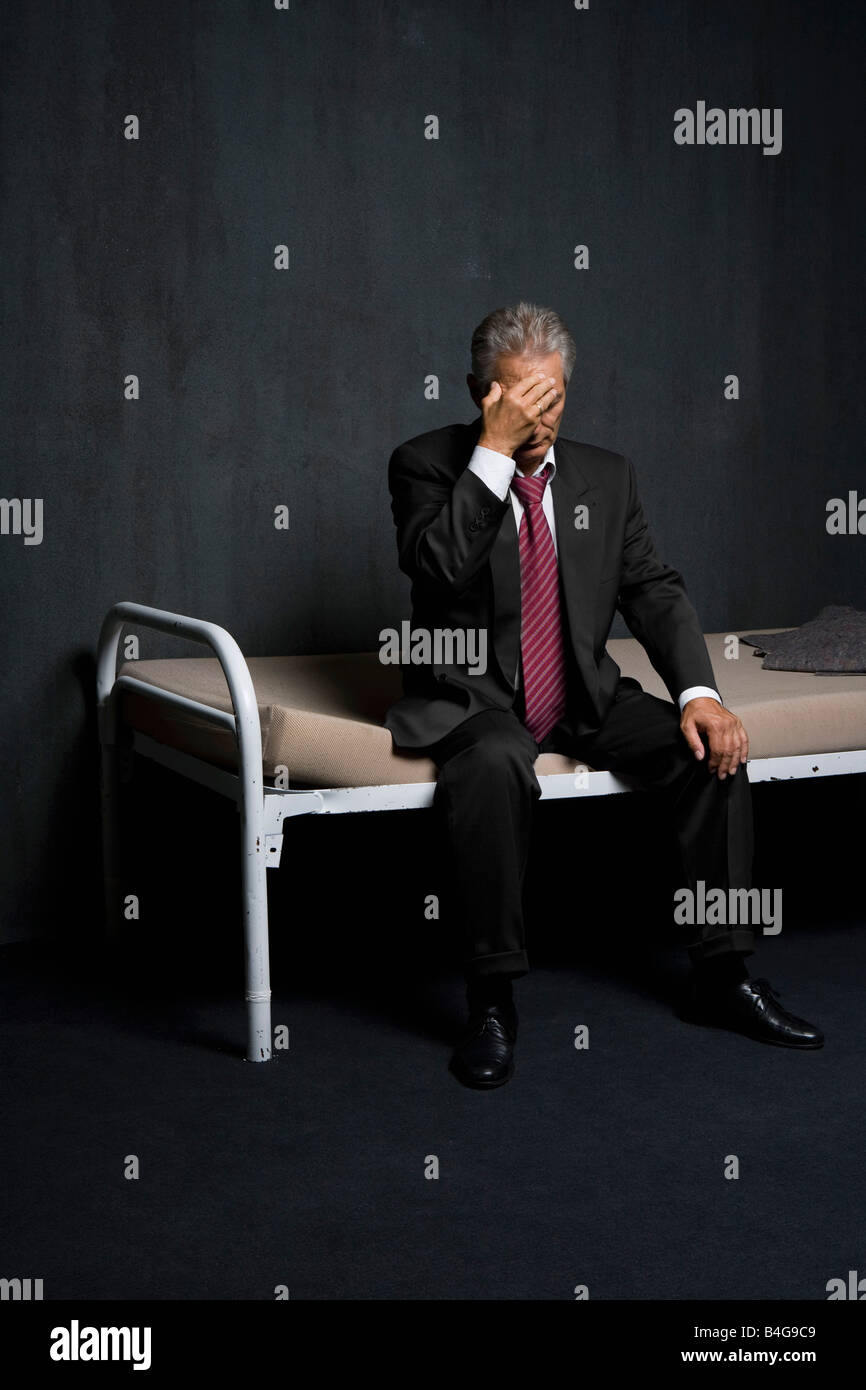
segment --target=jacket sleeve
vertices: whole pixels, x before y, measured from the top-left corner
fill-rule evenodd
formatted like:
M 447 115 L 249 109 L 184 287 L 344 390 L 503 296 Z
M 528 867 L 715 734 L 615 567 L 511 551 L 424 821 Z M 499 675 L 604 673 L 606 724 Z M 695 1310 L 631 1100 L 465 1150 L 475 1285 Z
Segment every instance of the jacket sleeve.
M 413 580 L 432 582 L 458 593 L 469 584 L 488 560 L 502 520 L 511 504 L 508 498 L 503 501 L 468 467 L 455 479 L 409 444 L 402 444 L 391 455 L 388 473 L 392 512 L 396 527 L 400 569 Z
M 656 551 L 639 497 L 633 465 L 628 459 L 628 496 L 618 606 L 630 631 L 641 642 L 675 702 L 682 690 L 699 685 L 718 688 L 698 616 L 687 595 L 682 575 L 663 562 Z

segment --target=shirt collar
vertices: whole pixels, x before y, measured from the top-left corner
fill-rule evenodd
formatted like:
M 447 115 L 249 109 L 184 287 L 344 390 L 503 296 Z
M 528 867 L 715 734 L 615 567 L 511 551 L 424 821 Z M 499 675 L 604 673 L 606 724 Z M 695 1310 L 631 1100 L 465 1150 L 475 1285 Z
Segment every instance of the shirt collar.
M 550 444 L 542 462 L 539 467 L 531 477 L 537 477 L 539 473 L 543 470 L 545 466 L 549 466 L 548 486 L 552 481 L 556 472 L 556 463 L 554 453 L 554 444 Z M 515 475 L 519 472 L 515 463 Z

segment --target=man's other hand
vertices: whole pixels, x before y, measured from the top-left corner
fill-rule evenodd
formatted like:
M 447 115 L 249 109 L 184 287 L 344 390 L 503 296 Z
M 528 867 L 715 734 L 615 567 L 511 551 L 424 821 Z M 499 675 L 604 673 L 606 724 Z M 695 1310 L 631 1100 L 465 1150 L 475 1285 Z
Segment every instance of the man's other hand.
M 541 414 L 554 405 L 560 396 L 553 377 L 535 373 L 524 378 L 505 391 L 500 382 L 494 380 L 488 393 L 481 401 L 483 424 L 478 444 L 509 456 L 521 447 L 533 432 Z
M 704 748 L 700 735 L 706 734 L 709 745 L 708 771 L 717 774 L 721 781 L 729 774 L 734 775 L 739 765 L 748 759 L 749 743 L 745 728 L 738 717 L 715 700 L 707 697 L 697 697 L 688 701 L 682 711 L 680 726 L 683 735 L 699 761 L 704 758 Z

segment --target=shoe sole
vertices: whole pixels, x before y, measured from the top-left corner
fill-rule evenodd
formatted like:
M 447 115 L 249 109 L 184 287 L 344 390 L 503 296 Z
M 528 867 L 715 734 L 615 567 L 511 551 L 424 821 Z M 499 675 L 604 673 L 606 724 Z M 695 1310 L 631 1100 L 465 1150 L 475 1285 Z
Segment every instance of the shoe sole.
M 824 1045 L 824 1039 L 812 1042 L 790 1042 L 766 1036 L 740 1028 L 680 1012 L 676 1015 L 680 1020 L 698 1026 L 709 1027 L 728 1032 L 770 1045 L 780 1046 L 792 1050 L 820 1050 Z

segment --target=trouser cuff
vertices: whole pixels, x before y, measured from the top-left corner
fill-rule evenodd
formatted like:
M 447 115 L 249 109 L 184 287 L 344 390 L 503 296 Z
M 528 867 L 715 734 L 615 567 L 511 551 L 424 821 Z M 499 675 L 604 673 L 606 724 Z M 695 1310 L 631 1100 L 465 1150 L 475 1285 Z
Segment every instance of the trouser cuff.
M 500 975 L 516 978 L 527 974 L 529 970 L 529 962 L 525 951 L 512 951 L 475 957 L 465 964 L 465 975 L 467 983 L 484 978 Z
M 719 957 L 736 951 L 746 955 L 754 954 L 755 938 L 753 931 L 746 929 L 736 929 L 691 943 L 687 948 L 690 959 L 694 962 Z

